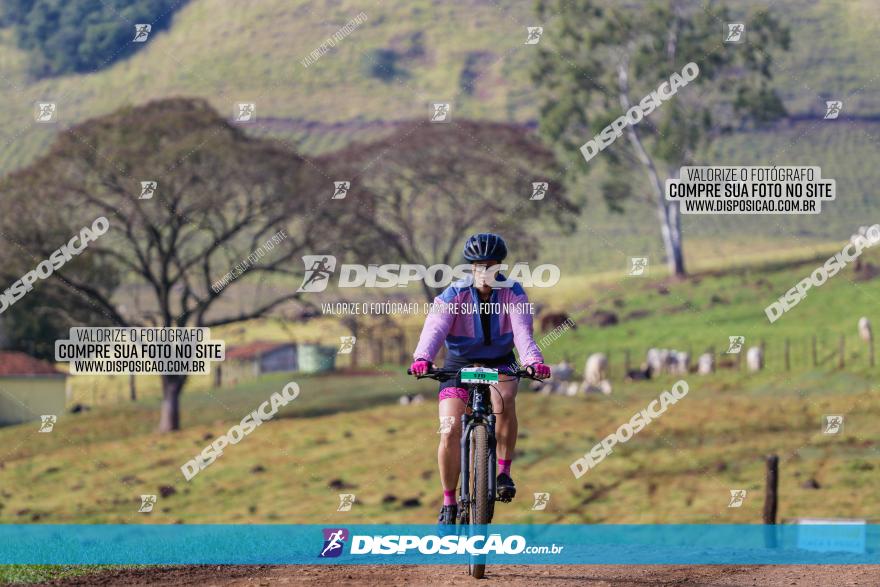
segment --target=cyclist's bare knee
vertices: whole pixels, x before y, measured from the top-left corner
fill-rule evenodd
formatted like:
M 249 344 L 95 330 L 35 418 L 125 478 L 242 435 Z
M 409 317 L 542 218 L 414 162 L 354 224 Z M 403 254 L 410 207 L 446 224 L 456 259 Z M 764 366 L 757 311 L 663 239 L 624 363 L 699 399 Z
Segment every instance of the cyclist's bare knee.
M 515 400 L 518 386 L 515 381 L 503 381 L 492 386 L 492 399 L 494 412 L 503 414 L 513 412 L 515 408 Z
M 456 399 L 445 399 L 440 401 L 439 410 L 439 432 L 441 445 L 447 448 L 452 445 L 457 445 L 460 439 L 461 433 L 461 417 L 464 412 L 465 408 L 464 404 Z

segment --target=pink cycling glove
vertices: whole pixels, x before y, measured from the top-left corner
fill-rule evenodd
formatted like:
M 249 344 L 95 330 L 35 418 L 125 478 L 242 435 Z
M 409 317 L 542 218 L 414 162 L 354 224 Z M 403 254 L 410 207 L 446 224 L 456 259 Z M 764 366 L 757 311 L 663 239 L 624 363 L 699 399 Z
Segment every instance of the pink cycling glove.
M 545 364 L 541 363 L 536 363 L 531 365 L 535 372 L 535 376 L 541 379 L 548 379 L 551 375 L 551 370 L 549 366 Z
M 419 376 L 427 374 L 431 367 L 431 362 L 423 359 L 418 359 L 411 364 L 410 371 L 413 375 L 419 375 Z

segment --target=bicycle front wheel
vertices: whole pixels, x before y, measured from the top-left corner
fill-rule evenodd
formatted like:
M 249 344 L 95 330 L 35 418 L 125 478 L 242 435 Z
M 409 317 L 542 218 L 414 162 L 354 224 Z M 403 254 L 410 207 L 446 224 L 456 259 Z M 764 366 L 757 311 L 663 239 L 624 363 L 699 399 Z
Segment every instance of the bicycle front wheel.
M 476 526 L 485 526 L 490 521 L 489 484 L 488 476 L 489 470 L 489 456 L 488 433 L 486 425 L 478 425 L 473 428 L 471 436 L 470 447 L 471 452 L 470 491 L 471 499 L 469 517 L 469 522 L 472 528 Z M 469 573 L 475 578 L 483 578 L 485 571 L 485 556 L 481 555 L 472 558 L 469 564 Z

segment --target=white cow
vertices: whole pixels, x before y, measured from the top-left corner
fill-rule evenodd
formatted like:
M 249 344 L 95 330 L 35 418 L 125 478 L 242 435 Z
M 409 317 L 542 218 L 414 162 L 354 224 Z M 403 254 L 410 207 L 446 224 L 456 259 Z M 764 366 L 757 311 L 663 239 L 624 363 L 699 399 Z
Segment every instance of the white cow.
M 764 363 L 763 350 L 759 347 L 750 347 L 747 352 L 747 362 L 748 370 L 752 372 L 756 372 L 763 369 Z
M 599 385 L 601 381 L 607 379 L 608 363 L 607 356 L 603 353 L 594 353 L 588 357 L 585 366 L 585 373 L 584 382 L 594 385 Z
M 673 373 L 680 376 L 685 376 L 689 373 L 690 361 L 690 355 L 686 352 L 675 352 L 674 350 L 675 364 Z
M 608 363 L 607 356 L 603 353 L 594 353 L 588 357 L 585 366 L 585 372 L 584 379 L 580 387 L 581 391 L 585 393 L 596 392 L 601 392 L 607 395 L 611 393 L 611 385 L 608 379 Z
M 861 339 L 869 343 L 872 339 L 872 331 L 871 324 L 868 318 L 863 316 L 859 319 L 858 324 L 858 331 Z
M 665 370 L 665 362 L 661 353 L 661 350 L 656 348 L 652 348 L 647 351 L 646 360 L 647 365 L 651 368 L 653 374 L 662 374 Z
M 701 375 L 708 375 L 714 373 L 714 356 L 710 353 L 704 353 L 699 357 L 698 362 L 697 372 Z

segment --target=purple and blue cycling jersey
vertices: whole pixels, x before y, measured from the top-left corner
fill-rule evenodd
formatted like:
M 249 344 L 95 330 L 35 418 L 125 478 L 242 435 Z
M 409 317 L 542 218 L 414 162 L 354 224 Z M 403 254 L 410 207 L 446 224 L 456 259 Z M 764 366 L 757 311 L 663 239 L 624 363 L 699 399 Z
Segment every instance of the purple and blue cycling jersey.
M 413 355 L 415 359 L 433 360 L 444 342 L 449 356 L 464 358 L 474 361 L 505 357 L 516 347 L 521 365 L 543 362 L 543 356 L 533 338 L 533 318 L 528 305 L 528 298 L 521 284 L 513 281 L 511 287 L 500 287 L 493 290 L 487 304 L 497 304 L 504 311 L 491 313 L 488 320 L 489 332 L 484 333 L 480 312 L 466 311 L 465 307 L 476 308 L 481 302 L 477 289 L 473 285 L 473 278 L 468 278 L 454 283 L 435 298 L 433 312 L 427 316 L 417 347 Z M 500 273 L 496 278 L 498 282 L 509 281 Z

